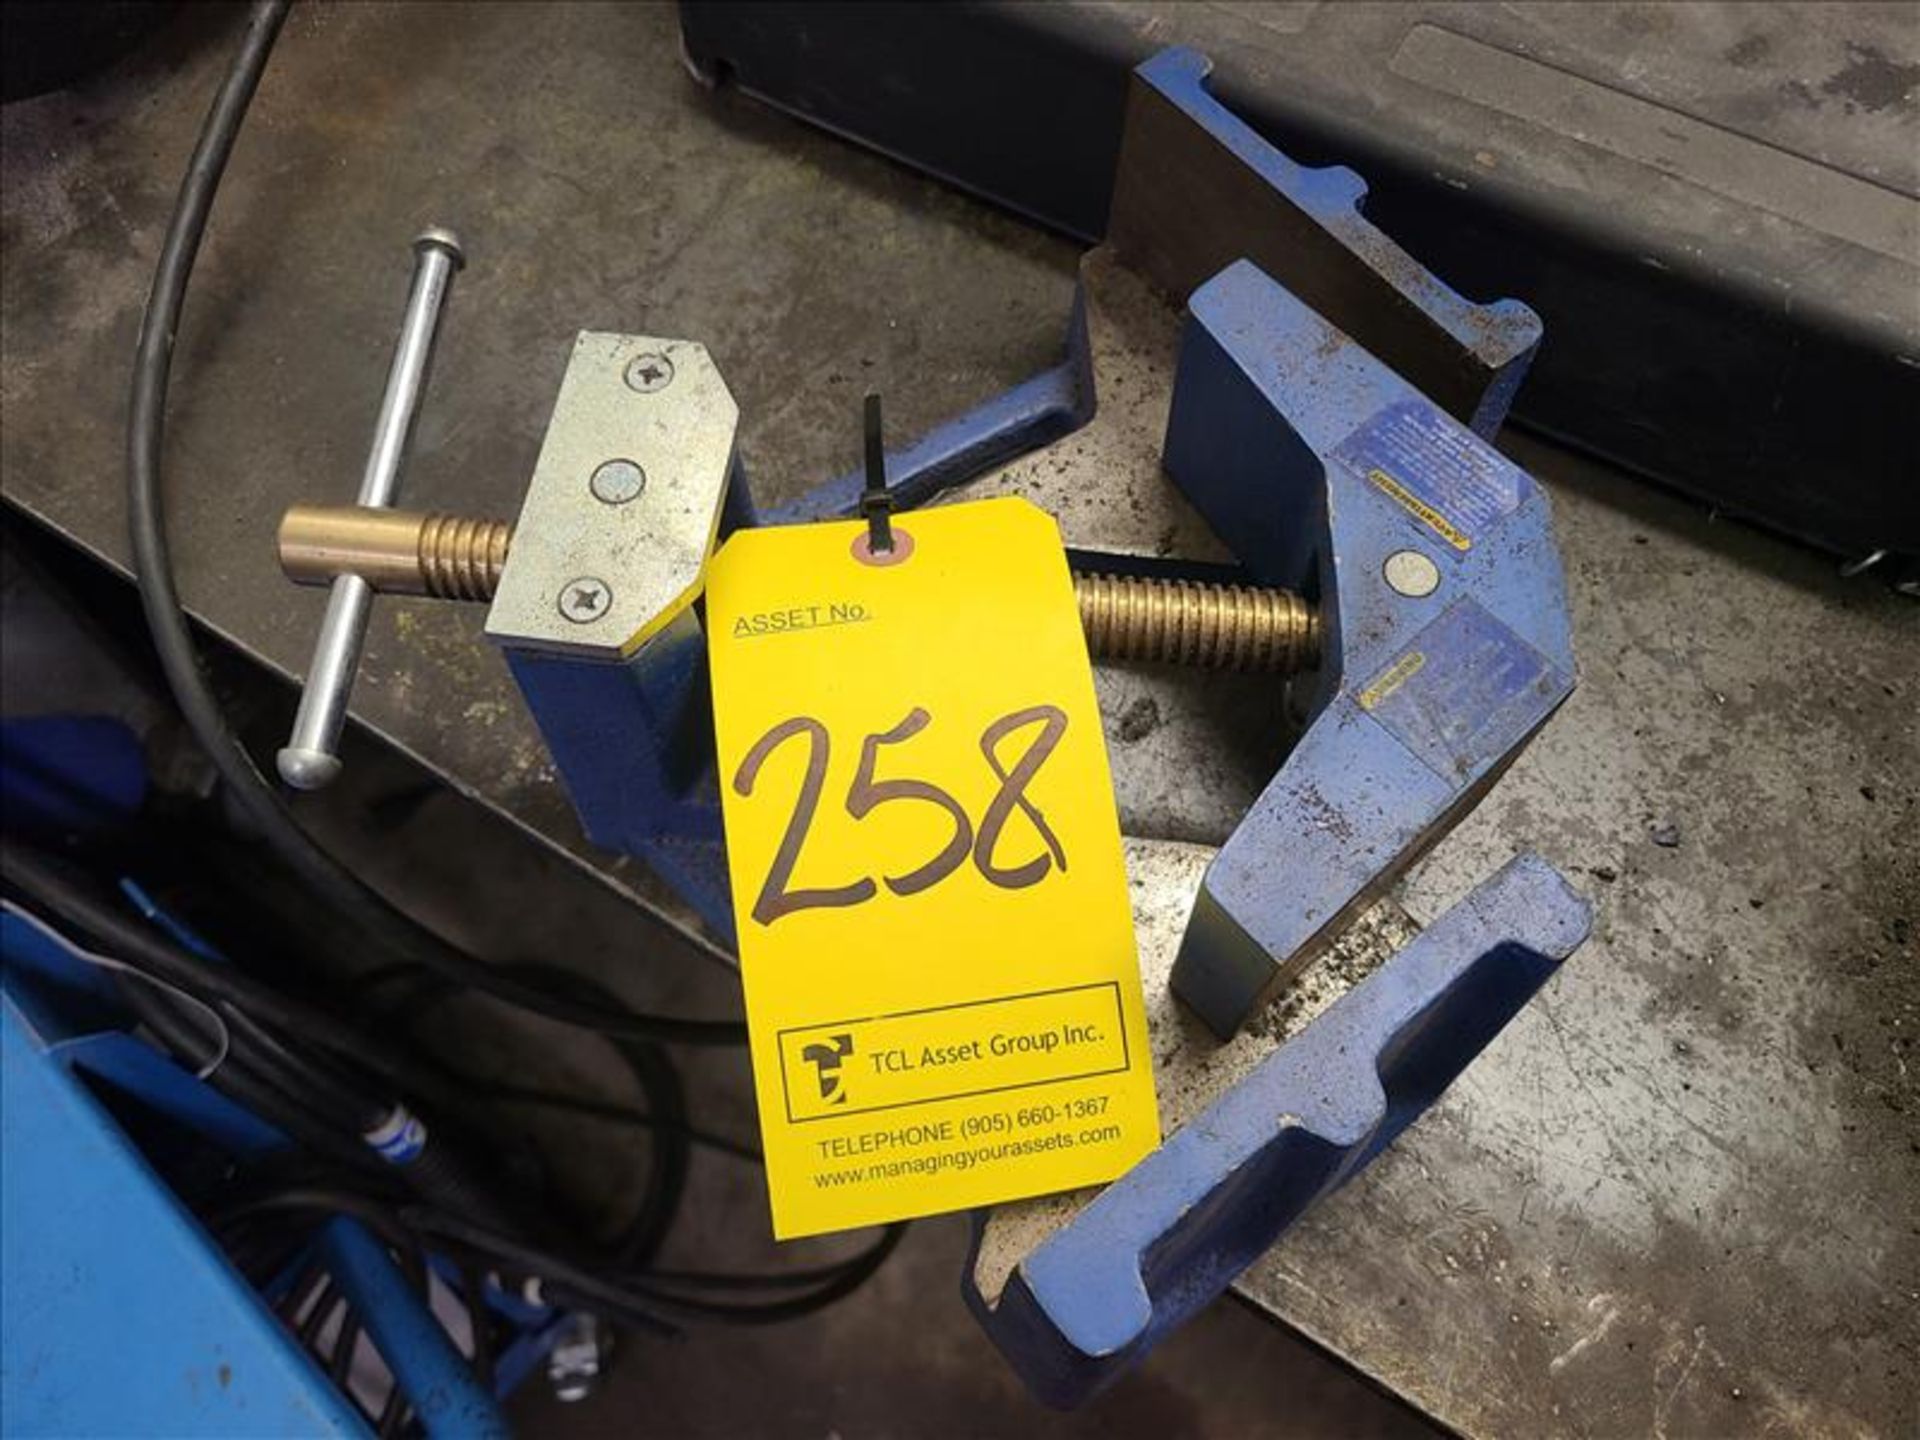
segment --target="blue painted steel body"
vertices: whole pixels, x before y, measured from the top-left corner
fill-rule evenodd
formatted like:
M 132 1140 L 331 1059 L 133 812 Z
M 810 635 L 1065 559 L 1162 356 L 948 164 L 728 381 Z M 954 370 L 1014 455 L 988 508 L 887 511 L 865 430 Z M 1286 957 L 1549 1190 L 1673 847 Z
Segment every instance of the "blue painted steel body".
M 1340 922 L 1456 819 L 1574 687 L 1569 618 L 1546 498 L 1530 478 L 1250 263 L 1237 262 L 1192 295 L 1164 453 L 1169 474 L 1257 580 L 1305 590 L 1320 609 L 1322 661 L 1307 730 L 1209 868 L 1173 973 L 1173 988 L 1218 1034 L 1229 1036 L 1336 933 Z M 1431 562 L 1438 584 L 1428 595 L 1399 594 L 1385 577 L 1388 558 L 1411 551 Z
M 1314 1202 L 1343 1184 L 1432 1103 L 1586 937 L 1589 908 L 1547 863 L 1526 855 L 1507 864 L 1118 1181 L 1022 1261 L 993 1305 L 969 1285 L 968 1298 L 985 1328 L 1038 1395 L 1056 1406 L 1076 1405 L 1124 1372 L 1163 1337 L 1214 1298 Z
M 698 614 L 689 609 L 622 664 L 573 658 L 508 647 L 504 655 L 558 768 L 587 835 L 595 845 L 636 855 L 645 861 L 731 946 L 734 928 L 714 766 L 711 703 L 704 634 Z
M 696 615 L 675 623 L 622 666 L 508 650 L 509 661 L 592 843 L 643 858 L 730 945 L 733 923 L 710 752 L 709 699 Z M 1538 316 L 1515 300 L 1478 305 L 1452 291 L 1369 223 L 1359 212 L 1367 187 L 1350 169 L 1301 167 L 1261 138 L 1206 91 L 1209 61 L 1189 49 L 1169 49 L 1138 66 L 1134 82 L 1174 107 L 1212 160 L 1302 218 L 1312 242 L 1301 261 L 1332 300 L 1432 372 L 1434 382 L 1467 394 L 1472 423 L 1486 435 L 1497 429 L 1540 338 Z M 1063 438 L 1091 420 L 1096 405 L 1083 293 L 1076 292 L 1062 363 L 887 455 L 885 472 L 898 509 L 912 508 L 1022 453 Z M 864 473 L 844 474 L 757 518 L 766 523 L 795 523 L 856 514 Z M 1245 233 L 1270 216 L 1228 214 L 1208 215 L 1209 244 L 1235 254 L 1261 245 L 1263 236 Z M 1115 234 L 1124 251 L 1159 231 L 1153 218 L 1132 219 L 1143 205 L 1124 183 L 1115 190 Z M 720 534 L 757 521 L 744 477 L 736 465 Z M 1158 283 L 1171 284 L 1165 262 L 1143 255 Z M 1122 561 L 1103 567 L 1128 573 L 1139 567 Z
M 703 618 L 698 605 L 683 612 L 625 661 L 611 662 L 506 645 L 502 650 L 560 774 L 588 837 L 595 845 L 636 855 L 650 865 L 730 947 L 734 929 L 712 749 L 711 701 Z M 759 520 L 738 455 L 730 464 L 717 534 L 719 540 Z

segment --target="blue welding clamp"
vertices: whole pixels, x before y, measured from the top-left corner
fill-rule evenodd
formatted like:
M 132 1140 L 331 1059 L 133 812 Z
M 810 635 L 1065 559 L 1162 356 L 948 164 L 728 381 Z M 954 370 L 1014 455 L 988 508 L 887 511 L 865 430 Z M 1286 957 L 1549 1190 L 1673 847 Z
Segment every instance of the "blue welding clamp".
M 1300 592 L 1319 614 L 1321 667 L 1302 688 L 1307 727 L 1204 875 L 1172 974 L 1173 991 L 1221 1037 L 1230 1036 L 1324 951 L 1352 919 L 1473 805 L 1571 691 L 1575 680 L 1566 599 L 1545 494 L 1490 444 L 1540 339 L 1539 318 L 1516 300 L 1479 304 L 1455 293 L 1364 219 L 1365 183 L 1344 167 L 1301 167 L 1258 136 L 1208 93 L 1204 58 L 1172 49 L 1140 66 L 1131 89 L 1107 244 L 1125 265 L 1168 296 L 1188 296 L 1163 456 L 1166 472 L 1254 581 Z M 1490 879 L 1020 1261 L 992 1295 L 968 1272 L 969 1301 L 1000 1348 L 1043 1398 L 1064 1406 L 1094 1394 L 1221 1290 L 1312 1203 L 1348 1179 L 1442 1092 L 1586 935 L 1588 908 L 1544 861 L 1522 856 Z M 731 929 L 705 722 L 708 703 L 697 609 L 676 580 L 672 608 L 623 622 L 674 620 L 638 647 L 586 654 L 587 628 L 553 621 L 545 586 L 565 575 L 605 576 L 599 555 L 554 557 L 543 575 L 517 540 L 502 590 L 524 582 L 533 603 L 510 625 L 498 598 L 491 619 L 593 840 L 644 856 L 720 935 Z M 692 483 L 709 536 L 750 520 L 732 440 L 733 408 L 703 350 L 686 342 L 583 335 L 576 366 L 601 358 L 608 403 L 561 423 L 566 391 L 541 466 L 601 413 L 635 408 L 617 385 L 627 346 L 673 355 L 683 379 L 640 400 L 695 415 L 684 380 L 708 376 L 711 451 L 694 467 L 684 446 L 646 457 L 650 497 L 587 525 L 522 522 L 543 543 L 613 544 L 619 525 L 653 535 L 647 506 Z M 1085 424 L 1095 404 L 1083 293 L 1062 365 L 885 458 L 888 497 L 906 509 Z M 765 517 L 788 522 L 855 514 L 866 476 L 856 471 Z M 584 507 L 573 468 L 555 464 L 552 503 Z

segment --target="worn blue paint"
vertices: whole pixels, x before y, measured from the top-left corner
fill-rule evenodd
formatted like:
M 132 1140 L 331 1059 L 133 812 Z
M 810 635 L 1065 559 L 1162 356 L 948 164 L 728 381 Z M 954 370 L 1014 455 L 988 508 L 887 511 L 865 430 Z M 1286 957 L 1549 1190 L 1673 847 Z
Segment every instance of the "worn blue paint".
M 1361 678 L 1358 692 L 1370 716 L 1444 779 L 1466 781 L 1490 769 L 1524 743 L 1540 721 L 1544 694 L 1564 685 L 1552 662 L 1521 639 L 1470 595 L 1463 595 L 1410 639 L 1401 655 L 1370 679 Z M 1417 659 L 1420 669 L 1409 676 L 1406 668 Z
M 507 656 L 592 843 L 641 857 L 730 945 L 734 932 L 716 790 L 698 752 L 711 749 L 710 710 L 697 616 L 689 614 L 621 666 L 510 650 Z M 1262 139 L 1206 91 L 1207 60 L 1189 49 L 1163 50 L 1136 70 L 1139 80 L 1164 94 L 1239 162 L 1316 223 L 1364 282 L 1368 303 L 1412 326 L 1427 326 L 1444 334 L 1461 359 L 1488 377 L 1472 422 L 1486 434 L 1494 432 L 1540 338 L 1539 318 L 1516 301 L 1477 305 L 1454 292 L 1395 246 L 1359 214 L 1366 186 L 1350 169 L 1300 167 Z M 1083 294 L 1077 290 L 1062 363 L 887 455 L 886 476 L 897 509 L 910 509 L 1021 454 L 1071 434 L 1092 418 L 1096 403 Z M 750 523 L 794 523 L 855 515 L 865 476 L 859 470 L 838 476 L 789 503 L 756 515 L 737 465 L 721 532 Z M 1129 574 L 1140 566 L 1116 560 L 1105 567 Z
M 506 658 L 566 786 L 589 840 L 601 847 L 637 855 L 693 907 L 707 925 L 731 944 L 733 921 L 714 765 L 710 688 L 702 618 L 689 609 L 624 662 L 606 662 L 507 648 Z
M 1073 1406 L 1116 1378 L 1217 1295 L 1313 1203 L 1348 1180 L 1433 1102 L 1584 939 L 1591 919 L 1586 905 L 1543 860 L 1523 855 L 1484 883 L 1120 1179 L 1020 1263 L 995 1304 L 968 1284 L 968 1301 L 995 1342 L 1038 1395 L 1054 1405 Z
M 1567 606 L 1546 498 L 1529 477 L 1249 262 L 1236 263 L 1192 295 L 1164 453 L 1169 474 L 1257 580 L 1304 590 L 1318 604 L 1323 656 L 1307 730 L 1209 868 L 1172 975 L 1173 989 L 1221 1036 L 1230 1035 L 1334 933 L 1344 916 L 1459 815 L 1572 690 L 1574 674 Z M 1383 577 L 1388 556 L 1407 549 L 1428 557 L 1441 577 L 1432 595 L 1397 595 Z
M 1451 517 L 1467 534 L 1486 534 L 1517 509 L 1528 493 L 1524 475 L 1494 449 L 1461 439 L 1457 429 L 1424 400 L 1408 399 L 1393 404 L 1353 431 L 1336 453 L 1343 466 L 1364 477 L 1378 473 L 1393 476 L 1417 502 Z
M 365 1435 L 366 1427 L 231 1268 L 143 1158 L 29 1028 L 11 998 L 0 998 L 0 1149 L 0 1402 L 8 1435 L 149 1434 L 260 1436 Z

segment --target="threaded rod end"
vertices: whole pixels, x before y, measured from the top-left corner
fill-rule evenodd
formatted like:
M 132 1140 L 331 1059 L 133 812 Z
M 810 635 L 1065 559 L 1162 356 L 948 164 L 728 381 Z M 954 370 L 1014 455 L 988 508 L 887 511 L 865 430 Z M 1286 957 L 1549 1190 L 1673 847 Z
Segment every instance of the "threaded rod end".
M 421 519 L 416 552 L 421 580 L 426 594 L 440 598 L 489 602 L 495 593 L 510 546 L 513 527 L 510 522 L 431 513 Z
M 1155 578 L 1075 574 L 1075 591 L 1090 653 L 1096 659 L 1183 665 L 1292 675 L 1318 663 L 1318 625 L 1313 611 L 1300 596 L 1284 590 Z

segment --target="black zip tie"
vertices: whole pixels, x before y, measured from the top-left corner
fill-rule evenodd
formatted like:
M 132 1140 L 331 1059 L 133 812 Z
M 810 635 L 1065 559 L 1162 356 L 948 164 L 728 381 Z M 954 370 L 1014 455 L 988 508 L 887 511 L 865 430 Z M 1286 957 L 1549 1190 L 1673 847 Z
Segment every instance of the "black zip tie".
M 881 398 L 876 392 L 865 396 L 864 425 L 865 463 L 865 484 L 860 501 L 860 512 L 869 525 L 868 548 L 871 553 L 889 553 L 895 548 L 891 524 L 892 499 L 887 487 L 882 437 Z

